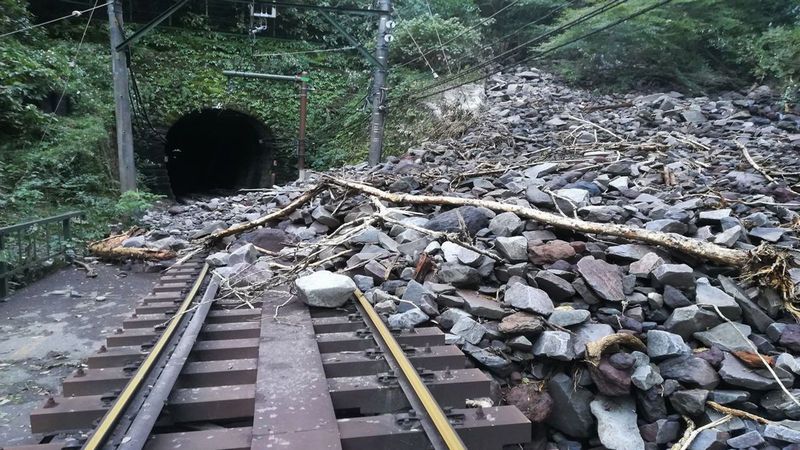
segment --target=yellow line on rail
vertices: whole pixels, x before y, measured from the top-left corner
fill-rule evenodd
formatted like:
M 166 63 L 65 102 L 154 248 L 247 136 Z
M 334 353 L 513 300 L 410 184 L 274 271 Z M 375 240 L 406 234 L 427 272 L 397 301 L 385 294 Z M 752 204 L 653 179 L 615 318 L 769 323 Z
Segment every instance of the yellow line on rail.
M 197 293 L 209 268 L 208 264 L 205 264 L 192 288 L 186 296 L 173 318 L 178 320 L 170 320 L 166 328 L 152 349 L 123 390 L 107 413 L 103 416 L 97 428 L 82 448 L 86 450 L 97 450 L 102 446 L 128 404 L 137 392 L 142 383 L 158 359 L 177 328 L 181 317 L 185 314 Z
M 388 328 L 359 289 L 355 290 L 355 295 L 358 301 L 367 314 L 369 319 L 375 327 L 417 396 L 423 405 L 425 410 L 445 443 L 450 450 L 467 450 L 465 445 L 452 426 L 438 403 L 433 397 L 429 390 L 420 377 L 417 371 L 410 362 Z

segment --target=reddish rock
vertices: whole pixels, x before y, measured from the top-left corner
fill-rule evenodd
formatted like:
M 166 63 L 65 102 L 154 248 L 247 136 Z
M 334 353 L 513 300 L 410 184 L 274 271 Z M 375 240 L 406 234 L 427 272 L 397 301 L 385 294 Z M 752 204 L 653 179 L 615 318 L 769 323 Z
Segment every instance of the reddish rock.
M 621 396 L 626 395 L 630 392 L 631 378 L 631 374 L 630 370 L 620 370 L 611 365 L 606 355 L 601 360 L 597 367 L 589 364 L 590 374 L 600 393 L 609 396 Z
M 559 260 L 565 260 L 575 256 L 576 253 L 574 248 L 567 242 L 559 240 L 554 240 L 544 244 L 536 245 L 529 245 L 529 259 L 535 264 L 545 264 L 552 263 Z
M 530 384 L 516 386 L 510 389 L 506 394 L 506 402 L 510 405 L 516 406 L 531 422 L 535 423 L 542 422 L 547 419 L 551 412 L 553 405 L 553 400 L 547 392 L 539 390 L 538 385 Z

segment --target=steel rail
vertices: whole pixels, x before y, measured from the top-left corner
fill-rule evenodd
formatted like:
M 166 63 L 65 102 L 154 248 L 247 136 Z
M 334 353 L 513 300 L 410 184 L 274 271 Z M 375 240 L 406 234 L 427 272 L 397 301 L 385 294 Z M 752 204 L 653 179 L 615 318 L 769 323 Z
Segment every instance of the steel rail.
M 207 262 L 201 270 L 196 281 L 184 299 L 179 308 L 150 352 L 117 398 L 112 406 L 101 419 L 97 428 L 82 448 L 86 450 L 99 450 L 104 443 L 125 411 L 128 404 L 137 393 L 148 374 L 159 359 L 163 350 L 171 339 L 200 288 L 209 268 Z
M 396 365 L 395 371 L 400 382 L 401 387 L 415 411 L 422 416 L 421 422 L 431 442 L 435 449 L 463 450 L 467 448 L 455 430 L 442 409 L 420 377 L 417 371 L 406 356 L 404 352 L 380 317 L 360 290 L 356 289 L 354 293 L 357 300 L 356 306 L 361 310 L 365 321 L 373 333 L 376 341 L 387 357 L 386 361 L 391 367 Z M 396 372 L 399 367 L 400 373 Z

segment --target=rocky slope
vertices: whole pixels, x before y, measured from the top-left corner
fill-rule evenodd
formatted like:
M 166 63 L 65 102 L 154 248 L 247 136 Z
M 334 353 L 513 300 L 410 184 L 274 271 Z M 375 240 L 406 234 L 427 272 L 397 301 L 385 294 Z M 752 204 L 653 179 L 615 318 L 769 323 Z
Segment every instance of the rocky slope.
M 323 282 L 300 284 L 301 297 L 319 305 L 338 306 L 340 296 L 320 291 L 327 276 L 337 292 L 347 284 L 325 270 L 350 276 L 394 328 L 439 326 L 504 388 L 494 400 L 517 404 L 534 423 L 535 448 L 667 449 L 683 436 L 689 419 L 698 426 L 720 421 L 696 435 L 689 449 L 794 448 L 800 444 L 800 389 L 794 389 L 800 370 L 800 327 L 786 309 L 780 292 L 742 276 L 741 267 L 725 267 L 672 251 L 601 235 L 586 235 L 474 206 L 451 209 L 429 205 L 387 208 L 356 192 L 330 189 L 273 226 L 249 232 L 208 258 L 237 294 L 246 295 L 315 270 Z M 561 85 L 548 74 L 528 69 L 493 77 L 486 85 L 487 104 L 474 126 L 457 139 L 430 141 L 377 167 L 352 166 L 327 174 L 356 179 L 391 192 L 479 198 L 546 210 L 569 217 L 678 234 L 723 247 L 751 251 L 763 244 L 792 253 L 797 246 L 800 118 L 779 112 L 767 87 L 711 98 L 686 98 L 676 93 L 600 97 Z M 307 186 L 297 184 L 264 191 L 195 201 L 149 212 L 143 220 L 153 231 L 129 245 L 181 248 L 212 231 L 278 210 L 300 195 Z M 781 274 L 789 287 L 800 281 L 800 272 L 794 269 Z M 286 266 L 301 263 L 305 273 Z

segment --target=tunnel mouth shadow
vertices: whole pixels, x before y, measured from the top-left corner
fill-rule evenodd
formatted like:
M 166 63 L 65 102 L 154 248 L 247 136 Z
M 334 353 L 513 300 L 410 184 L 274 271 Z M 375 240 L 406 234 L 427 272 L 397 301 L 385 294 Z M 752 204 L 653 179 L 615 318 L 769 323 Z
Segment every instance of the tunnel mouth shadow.
M 177 197 L 191 194 L 214 193 L 245 188 L 271 187 L 273 175 L 274 136 L 267 126 L 255 117 L 235 110 L 208 108 L 194 111 L 183 116 L 172 125 L 166 135 L 165 154 L 166 165 L 172 191 Z

